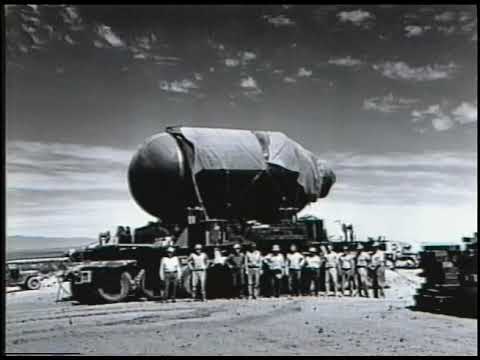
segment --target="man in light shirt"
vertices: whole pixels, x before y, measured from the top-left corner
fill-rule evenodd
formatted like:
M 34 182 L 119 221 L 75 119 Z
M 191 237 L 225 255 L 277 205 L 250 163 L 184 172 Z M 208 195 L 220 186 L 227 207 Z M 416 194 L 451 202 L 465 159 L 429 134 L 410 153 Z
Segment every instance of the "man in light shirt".
M 290 252 L 287 256 L 287 266 L 289 285 L 290 294 L 296 296 L 300 296 L 301 280 L 301 276 L 302 270 L 305 260 L 304 256 L 297 250 L 297 246 L 293 243 L 290 247 Z
M 268 276 L 270 284 L 270 294 L 272 294 L 276 297 L 280 297 L 281 287 L 281 282 L 285 273 L 286 262 L 284 257 L 280 250 L 280 246 L 276 244 L 272 246 L 272 252 L 265 257 L 264 260 L 268 270 Z
M 317 249 L 314 247 L 310 247 L 307 255 L 305 258 L 305 295 L 313 295 L 317 296 L 319 292 L 320 288 L 320 271 L 322 263 L 322 259 L 317 253 Z
M 355 296 L 356 286 L 354 265 L 354 257 L 349 251 L 348 246 L 343 246 L 343 253 L 339 257 L 340 279 L 340 289 L 342 296 L 345 294 L 345 288 L 348 287 L 349 292 L 350 296 Z
M 167 256 L 162 258 L 160 265 L 159 274 L 161 280 L 164 284 L 164 300 L 169 301 L 176 302 L 176 294 L 177 284 L 181 277 L 181 266 L 178 257 L 174 255 L 174 248 L 170 246 L 167 250 Z
M 355 259 L 355 269 L 357 278 L 358 290 L 358 295 L 362 297 L 362 292 L 365 297 L 369 297 L 369 293 L 368 286 L 369 288 L 368 277 L 368 266 L 370 262 L 370 258 L 369 254 L 362 250 L 364 249 L 363 244 L 358 244 L 357 249 L 357 253 Z
M 334 296 L 337 297 L 338 281 L 338 255 L 333 249 L 332 245 L 327 245 L 326 249 L 326 253 L 324 254 L 325 262 L 325 296 L 329 296 L 330 292 L 330 282 L 333 287 Z
M 373 243 L 373 251 L 371 255 L 370 262 L 368 267 L 370 272 L 370 276 L 372 280 L 372 284 L 374 296 L 376 298 L 382 297 L 383 299 L 385 296 L 384 290 L 385 282 L 385 256 L 384 252 L 380 248 L 380 243 Z
M 208 266 L 208 256 L 202 250 L 202 244 L 197 244 L 194 248 L 194 252 L 190 254 L 190 255 L 187 261 L 189 267 L 192 273 L 192 296 L 195 300 L 197 296 L 197 291 L 199 290 L 201 297 L 201 301 L 206 301 L 206 274 Z
M 256 243 L 251 243 L 246 253 L 245 258 L 245 270 L 247 277 L 248 293 L 249 299 L 255 299 L 259 297 L 260 285 L 260 278 L 262 270 L 262 256 L 261 251 L 257 250 Z

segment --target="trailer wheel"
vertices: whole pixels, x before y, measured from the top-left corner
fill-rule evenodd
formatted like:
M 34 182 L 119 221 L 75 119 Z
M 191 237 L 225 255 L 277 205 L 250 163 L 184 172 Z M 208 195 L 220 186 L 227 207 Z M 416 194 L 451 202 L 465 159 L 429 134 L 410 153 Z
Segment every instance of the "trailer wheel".
M 155 285 L 154 283 L 152 288 L 149 288 L 147 285 L 148 282 L 146 278 L 147 278 L 147 274 L 148 273 L 144 272 L 140 280 L 140 287 L 142 292 L 148 300 L 156 300 L 161 298 L 162 297 L 161 293 L 157 295 L 155 289 Z
M 104 301 L 108 303 L 111 303 L 123 301 L 128 295 L 130 291 L 132 278 L 128 272 L 125 271 L 121 273 L 119 278 L 108 279 L 105 283 L 96 288 L 96 291 L 99 297 Z
M 28 290 L 36 290 L 40 289 L 41 285 L 40 279 L 36 277 L 29 277 L 25 283 L 25 288 Z

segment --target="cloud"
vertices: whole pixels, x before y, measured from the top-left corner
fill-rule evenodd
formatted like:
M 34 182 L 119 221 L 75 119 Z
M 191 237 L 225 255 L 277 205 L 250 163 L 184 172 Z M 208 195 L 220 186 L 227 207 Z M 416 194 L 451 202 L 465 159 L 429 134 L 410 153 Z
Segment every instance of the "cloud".
M 411 113 L 413 122 L 421 122 L 425 120 L 430 120 L 434 129 L 438 131 L 444 131 L 454 127 L 457 124 L 463 125 L 477 122 L 477 106 L 468 102 L 462 102 L 459 106 L 449 111 L 445 108 L 447 107 L 439 104 L 431 105 L 424 110 L 415 110 Z
M 274 25 L 275 27 L 288 26 L 292 26 L 296 23 L 289 18 L 284 15 L 280 15 L 276 16 L 267 15 L 263 17 L 266 18 L 269 23 Z
M 190 80 L 186 79 L 184 79 L 180 81 L 176 81 L 169 82 L 165 80 L 160 81 L 159 86 L 160 89 L 164 91 L 176 93 L 189 93 L 191 89 L 195 89 L 199 87 L 198 86 Z
M 67 34 L 64 36 L 64 40 L 71 45 L 75 45 L 76 43 L 69 34 Z
M 236 59 L 232 59 L 229 58 L 225 59 L 225 65 L 228 67 L 235 67 L 239 65 L 240 63 L 240 61 Z
M 372 20 L 376 17 L 375 16 L 369 12 L 358 9 L 359 10 L 349 11 L 343 11 L 337 14 L 337 16 L 341 22 L 350 22 L 355 25 L 357 26 L 361 26 L 365 24 L 368 20 Z
M 386 96 L 382 97 L 375 97 L 364 100 L 363 107 L 366 110 L 372 110 L 387 113 L 389 113 L 409 108 L 413 104 L 417 103 L 418 101 L 417 99 L 403 98 L 395 98 L 392 93 L 391 93 Z
M 400 80 L 408 80 L 421 82 L 422 81 L 431 81 L 450 78 L 452 74 L 457 68 L 456 64 L 451 63 L 447 65 L 441 65 L 435 64 L 422 67 L 411 67 L 404 62 L 400 61 L 401 62 L 388 62 L 373 65 L 373 68 L 378 71 L 384 76 L 391 79 Z
M 297 73 L 298 78 L 299 77 L 310 77 L 312 75 L 312 71 L 307 69 L 303 67 L 300 67 Z
M 258 89 L 257 82 L 250 76 L 247 77 L 242 79 L 240 85 L 242 88 L 251 89 Z
M 478 105 L 467 102 L 462 102 L 461 105 L 460 105 L 451 112 L 454 117 L 454 120 L 461 124 L 465 124 L 477 122 L 477 106 Z
M 254 52 L 248 51 L 242 51 L 238 53 L 238 57 L 236 58 L 227 58 L 224 60 L 227 67 L 236 67 L 240 65 L 240 64 L 244 66 L 246 65 L 257 58 L 257 56 Z
M 257 83 L 255 79 L 250 76 L 241 79 L 240 83 L 240 87 L 244 89 L 243 94 L 245 95 L 252 100 L 257 101 L 258 101 L 258 95 L 262 94 L 262 90 L 259 88 Z
M 435 29 L 440 32 L 446 35 L 450 35 L 454 33 L 456 31 L 456 27 L 454 26 L 439 26 Z
M 425 31 L 430 29 L 432 27 L 428 26 L 423 26 L 413 25 L 409 25 L 404 28 L 406 32 L 405 36 L 408 37 L 414 37 L 422 35 Z
M 112 31 L 111 27 L 104 25 L 98 25 L 96 31 L 98 35 L 98 36 L 106 42 L 113 47 L 124 47 L 125 43 Z
M 470 174 L 472 170 L 477 168 L 477 152 L 451 152 L 441 151 L 437 152 L 431 151 L 430 152 L 418 153 L 397 152 L 381 154 L 368 154 L 344 152 L 333 153 L 329 152 L 323 154 L 323 158 L 329 162 L 333 168 L 361 168 L 366 169 L 379 168 L 393 169 L 391 168 L 417 170 L 433 169 L 440 171 L 448 169 L 451 172 L 457 172 L 462 169 Z
M 283 80 L 286 83 L 295 83 L 297 80 L 295 78 L 287 76 L 288 77 L 284 77 Z
M 7 142 L 6 168 L 7 172 L 7 188 L 35 190 L 76 190 L 103 189 L 119 189 L 125 186 L 124 178 L 120 177 L 125 171 L 126 166 L 129 162 L 133 152 L 104 146 L 87 146 L 76 144 L 50 143 L 19 141 Z M 112 179 L 117 178 L 121 180 L 116 182 Z
M 434 19 L 439 22 L 449 22 L 454 20 L 455 18 L 455 13 L 451 11 L 445 11 L 444 13 L 438 14 L 434 16 Z
M 435 130 L 440 131 L 444 131 L 449 129 L 453 127 L 454 123 L 448 115 L 441 109 L 440 105 L 430 105 L 427 109 L 423 110 L 414 110 L 412 113 L 413 118 L 412 121 L 416 122 L 425 120 L 426 119 L 430 119 Z
M 76 144 L 34 142 L 28 141 L 8 141 L 6 148 L 6 182 L 7 202 L 6 206 L 7 222 L 7 233 L 11 235 L 16 234 L 54 236 L 95 236 L 101 231 L 117 224 L 127 224 L 131 226 L 139 226 L 146 223 L 151 218 L 136 205 L 129 193 L 127 179 L 128 165 L 135 149 L 123 149 L 111 147 Z
M 377 207 L 397 209 L 409 206 L 410 217 L 415 218 L 421 215 L 421 208 L 442 209 L 450 213 L 456 213 L 446 209 L 453 209 L 459 206 L 476 209 L 477 177 L 476 179 L 477 157 L 477 152 L 464 152 L 427 151 L 418 153 L 402 152 L 395 152 L 378 154 L 370 153 L 352 153 L 330 152 L 322 154 L 322 158 L 328 161 L 329 165 L 334 169 L 337 181 L 328 197 L 318 203 L 333 205 L 348 204 L 356 211 L 342 212 L 341 219 L 347 219 L 355 213 L 363 213 L 364 209 L 370 207 Z M 398 225 L 401 221 L 396 215 L 395 211 L 388 211 L 381 217 L 387 216 L 389 220 Z M 370 219 L 362 224 L 379 222 L 377 212 Z M 330 212 L 326 211 L 325 216 L 337 216 L 338 212 Z M 439 220 L 432 217 L 432 227 Z M 476 210 L 469 215 L 476 215 Z
M 356 66 L 362 64 L 362 61 L 358 59 L 355 59 L 350 56 L 346 56 L 348 57 L 340 58 L 333 58 L 328 61 L 329 65 L 330 64 L 341 66 L 345 66 L 349 67 L 352 66 Z
M 244 62 L 248 62 L 253 60 L 257 57 L 255 53 L 248 51 L 244 51 L 242 54 L 242 61 Z

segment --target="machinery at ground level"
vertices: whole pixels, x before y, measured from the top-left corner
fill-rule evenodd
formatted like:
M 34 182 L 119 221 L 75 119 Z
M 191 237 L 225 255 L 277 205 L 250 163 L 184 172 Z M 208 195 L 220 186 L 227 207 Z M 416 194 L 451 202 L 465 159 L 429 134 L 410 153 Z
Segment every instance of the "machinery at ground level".
M 421 267 L 426 281 L 418 291 L 415 297 L 417 308 L 422 310 L 477 317 L 478 311 L 477 305 L 478 301 L 478 238 L 476 232 L 473 237 L 467 237 L 463 238 L 463 246 L 459 245 L 448 245 L 434 244 L 425 246 L 421 254 Z

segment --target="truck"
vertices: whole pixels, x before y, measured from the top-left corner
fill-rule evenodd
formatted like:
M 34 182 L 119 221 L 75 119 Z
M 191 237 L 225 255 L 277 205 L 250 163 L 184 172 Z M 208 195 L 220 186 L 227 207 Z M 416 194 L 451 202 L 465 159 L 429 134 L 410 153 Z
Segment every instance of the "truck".
M 6 286 L 12 287 L 17 286 L 24 290 L 40 290 L 42 278 L 46 277 L 46 273 L 50 272 L 58 267 L 58 265 L 66 262 L 70 259 L 67 257 L 57 257 L 53 258 L 45 258 L 25 259 L 9 260 L 6 264 Z
M 142 143 L 133 156 L 128 169 L 128 182 L 131 195 L 139 206 L 158 220 L 135 230 L 130 237 L 117 236 L 113 244 L 100 241 L 97 245 L 70 254 L 75 264 L 67 274 L 71 284 L 72 298 L 83 303 L 118 302 L 134 296 L 143 296 L 153 300 L 160 296 L 159 263 L 168 246 L 174 246 L 184 268 L 179 290 L 187 295 L 191 294 L 190 280 L 191 275 L 186 263 L 187 256 L 195 244 L 202 244 L 210 258 L 215 250 L 227 249 L 235 243 L 246 244 L 255 242 L 261 251 L 268 251 L 275 242 L 285 250 L 294 243 L 301 247 L 318 244 L 327 239 L 321 221 L 300 221 L 296 214 L 310 203 L 326 197 L 336 180 L 333 170 L 314 154 L 280 132 L 182 127 L 168 127 L 164 132 L 151 136 Z

